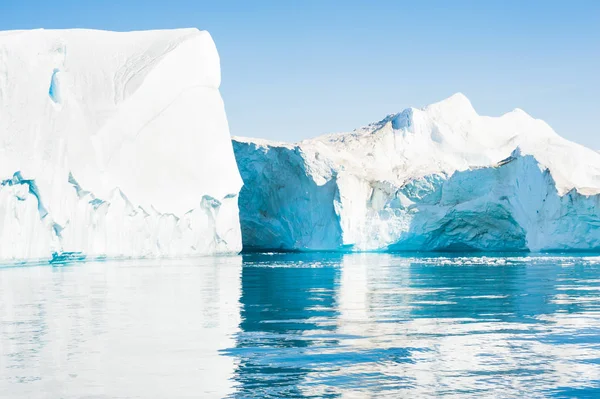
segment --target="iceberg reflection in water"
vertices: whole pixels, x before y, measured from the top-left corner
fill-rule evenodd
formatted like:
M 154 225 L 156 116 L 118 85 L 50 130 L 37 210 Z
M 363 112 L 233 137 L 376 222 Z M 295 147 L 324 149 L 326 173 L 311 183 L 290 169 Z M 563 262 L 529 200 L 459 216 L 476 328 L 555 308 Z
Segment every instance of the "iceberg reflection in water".
M 241 256 L 165 261 L 86 263 L 57 267 L 0 268 L 0 397 L 112 398 L 117 397 L 169 398 L 190 397 L 510 397 L 598 397 L 600 393 L 600 258 L 565 256 L 465 257 L 458 256 L 414 257 L 380 254 L 253 254 Z
M 233 337 L 240 323 L 239 308 L 241 256 L 171 261 L 130 261 L 0 269 L 0 398 L 139 398 L 220 397 L 233 393 L 231 382 L 235 359 L 220 356 L 218 350 L 235 344 Z

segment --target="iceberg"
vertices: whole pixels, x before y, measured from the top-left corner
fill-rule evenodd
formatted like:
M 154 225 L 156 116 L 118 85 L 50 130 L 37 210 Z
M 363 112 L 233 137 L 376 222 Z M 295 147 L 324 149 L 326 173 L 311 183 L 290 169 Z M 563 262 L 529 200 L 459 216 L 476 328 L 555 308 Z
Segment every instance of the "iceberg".
M 244 248 L 251 250 L 406 251 L 581 251 L 600 250 L 600 153 L 561 138 L 548 124 L 518 109 L 498 117 L 479 116 L 465 95 L 459 94 L 421 109 L 411 108 L 353 132 L 327 135 L 292 144 L 236 137 L 232 140 L 235 154 L 244 183 L 239 199 L 240 217 Z
M 242 184 L 234 156 L 224 106 L 219 92 L 220 80 L 219 56 L 210 34 L 196 29 L 117 33 L 91 30 L 41 30 L 0 32 L 0 259 L 7 260 L 162 257 L 230 253 L 242 250 L 237 197 Z

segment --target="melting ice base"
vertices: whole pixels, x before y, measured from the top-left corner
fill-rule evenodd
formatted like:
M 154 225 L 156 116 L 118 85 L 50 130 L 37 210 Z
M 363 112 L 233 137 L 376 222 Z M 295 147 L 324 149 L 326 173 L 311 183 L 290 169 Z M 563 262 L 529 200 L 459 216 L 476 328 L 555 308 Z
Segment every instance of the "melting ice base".
M 210 34 L 194 29 L 121 33 L 85 30 L 44 30 L 0 32 L 0 210 L 0 260 L 48 259 L 52 256 L 123 257 L 175 256 L 237 252 L 242 249 L 236 197 L 242 184 L 232 151 L 227 121 L 219 91 L 220 79 L 219 58 Z
M 559 137 L 545 122 L 533 118 L 521 110 L 515 110 L 500 117 L 479 116 L 465 96 L 458 94 L 422 109 L 409 109 L 354 132 L 329 135 L 290 144 L 255 139 L 235 138 L 233 144 L 240 171 L 245 184 L 240 194 L 240 213 L 244 246 L 249 249 L 363 251 L 401 250 L 418 251 L 514 251 L 599 250 L 600 244 L 600 154 Z

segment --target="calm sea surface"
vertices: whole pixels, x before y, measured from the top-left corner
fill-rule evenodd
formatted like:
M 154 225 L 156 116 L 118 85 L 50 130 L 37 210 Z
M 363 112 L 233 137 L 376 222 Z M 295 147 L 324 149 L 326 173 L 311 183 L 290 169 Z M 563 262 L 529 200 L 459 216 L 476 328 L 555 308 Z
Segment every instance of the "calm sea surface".
M 209 398 L 213 397 L 416 398 L 420 397 L 479 398 L 600 398 L 600 256 L 543 256 L 489 257 L 448 256 L 422 257 L 375 254 L 257 254 L 240 256 L 166 261 L 77 263 L 72 265 L 13 267 L 0 268 L 0 398 Z

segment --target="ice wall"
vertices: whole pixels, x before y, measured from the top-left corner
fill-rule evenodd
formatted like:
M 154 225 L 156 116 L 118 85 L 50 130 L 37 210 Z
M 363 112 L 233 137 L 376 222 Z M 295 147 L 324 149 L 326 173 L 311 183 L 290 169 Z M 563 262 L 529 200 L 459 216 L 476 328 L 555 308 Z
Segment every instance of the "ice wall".
M 194 29 L 121 33 L 87 30 L 44 30 L 0 32 L 0 179 L 0 260 L 26 260 L 79 251 L 84 256 L 131 257 L 176 256 L 236 252 L 242 249 L 236 197 L 242 184 L 234 158 L 223 103 L 219 92 L 220 78 L 219 57 L 209 33 Z

